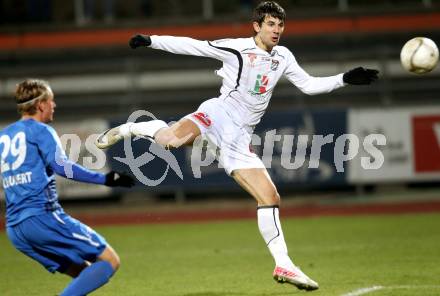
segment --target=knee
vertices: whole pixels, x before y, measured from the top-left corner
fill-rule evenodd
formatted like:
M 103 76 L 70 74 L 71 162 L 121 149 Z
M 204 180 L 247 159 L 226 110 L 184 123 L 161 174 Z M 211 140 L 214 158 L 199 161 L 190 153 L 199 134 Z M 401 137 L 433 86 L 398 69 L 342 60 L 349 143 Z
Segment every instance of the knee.
M 269 186 L 271 187 L 267 187 L 266 190 L 265 195 L 266 195 L 268 200 L 271 204 L 269 205 L 279 205 L 280 201 L 280 196 L 278 192 L 276 187 L 274 186 Z
M 115 272 L 117 271 L 120 266 L 120 259 L 118 255 L 113 249 L 112 247 L 108 246 L 107 247 L 101 255 L 100 254 L 99 260 L 103 260 L 109 262 Z
M 172 145 L 173 144 L 174 136 L 174 135 L 170 128 L 162 128 L 154 135 L 154 139 L 156 143 L 164 147 L 168 147 Z
M 260 200 L 258 200 L 260 206 L 268 206 L 279 205 L 280 203 L 280 196 L 275 188 L 274 190 L 267 191 L 264 195 Z
M 280 196 L 276 189 L 271 193 L 271 199 L 273 203 L 273 205 L 279 205 L 280 203 Z
M 119 256 L 115 253 L 110 260 L 110 264 L 112 265 L 114 271 L 116 272 L 119 268 L 121 263 L 120 260 Z

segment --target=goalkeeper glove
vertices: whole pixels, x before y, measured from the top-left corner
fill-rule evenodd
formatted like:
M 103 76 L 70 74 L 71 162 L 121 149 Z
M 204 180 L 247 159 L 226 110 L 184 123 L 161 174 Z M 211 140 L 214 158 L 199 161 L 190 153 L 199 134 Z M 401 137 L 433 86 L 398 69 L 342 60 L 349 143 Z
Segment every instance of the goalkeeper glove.
M 129 41 L 129 46 L 133 49 L 135 49 L 142 46 L 145 47 L 147 47 L 151 45 L 151 39 L 149 35 L 135 34 Z
M 363 85 L 370 84 L 374 81 L 378 79 L 378 75 L 379 71 L 374 69 L 365 69 L 362 67 L 357 67 L 343 74 L 343 79 L 344 83 L 355 85 Z
M 111 187 L 131 187 L 135 184 L 134 180 L 131 176 L 113 171 L 111 171 L 105 175 L 105 185 Z

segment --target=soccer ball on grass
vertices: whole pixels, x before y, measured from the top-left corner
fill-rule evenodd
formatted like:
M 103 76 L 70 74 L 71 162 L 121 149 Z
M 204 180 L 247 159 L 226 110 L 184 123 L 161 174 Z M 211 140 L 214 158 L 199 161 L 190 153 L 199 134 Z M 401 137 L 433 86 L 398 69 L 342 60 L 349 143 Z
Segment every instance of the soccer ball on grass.
M 405 43 L 401 50 L 400 57 L 402 65 L 406 70 L 413 73 L 420 74 L 426 73 L 432 71 L 436 66 L 438 62 L 439 56 L 439 51 L 435 43 L 431 39 L 424 37 L 415 37 Z

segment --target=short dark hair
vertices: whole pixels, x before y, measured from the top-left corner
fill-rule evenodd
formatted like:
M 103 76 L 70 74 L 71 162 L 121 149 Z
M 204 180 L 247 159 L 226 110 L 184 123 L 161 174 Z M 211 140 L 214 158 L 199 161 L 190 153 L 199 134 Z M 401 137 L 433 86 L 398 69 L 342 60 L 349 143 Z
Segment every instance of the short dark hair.
M 261 26 L 266 16 L 271 16 L 275 18 L 277 18 L 283 21 L 285 21 L 286 15 L 285 11 L 277 2 L 273 1 L 263 1 L 258 4 L 254 10 L 252 21 L 257 23 Z

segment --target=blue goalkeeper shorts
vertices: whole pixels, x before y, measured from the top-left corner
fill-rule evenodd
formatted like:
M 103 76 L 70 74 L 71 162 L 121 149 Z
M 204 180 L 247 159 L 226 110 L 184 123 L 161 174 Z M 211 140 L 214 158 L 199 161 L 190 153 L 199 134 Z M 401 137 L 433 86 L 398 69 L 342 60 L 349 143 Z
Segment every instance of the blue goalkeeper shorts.
M 62 211 L 58 211 L 30 217 L 16 225 L 8 226 L 6 230 L 9 238 L 13 244 L 17 249 L 40 263 L 49 271 L 53 273 L 56 271 L 63 272 L 73 264 L 82 265 L 84 261 L 95 262 L 98 256 L 103 252 L 106 247 L 107 243 L 103 237 L 86 225 L 68 215 Z

